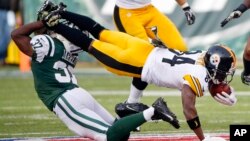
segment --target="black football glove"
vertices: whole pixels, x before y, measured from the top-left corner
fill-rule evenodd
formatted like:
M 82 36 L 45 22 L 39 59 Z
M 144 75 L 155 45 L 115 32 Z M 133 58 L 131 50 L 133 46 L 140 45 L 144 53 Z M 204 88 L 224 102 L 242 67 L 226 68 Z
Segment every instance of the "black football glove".
M 186 6 L 188 7 L 183 8 L 183 10 L 185 13 L 186 18 L 188 26 L 189 25 L 191 25 L 195 23 L 195 15 L 193 11 L 191 10 L 190 6 Z
M 238 18 L 248 9 L 244 4 L 241 4 L 238 8 L 231 12 L 229 16 L 221 22 L 221 27 L 224 27 L 227 23 L 233 19 Z
M 45 26 L 49 28 L 51 28 L 55 26 L 60 22 L 58 21 L 62 18 L 61 17 L 58 11 L 54 11 L 49 14 L 42 20 Z
M 49 0 L 45 0 L 43 4 L 37 12 L 37 17 L 38 15 L 37 20 L 38 21 L 44 19 L 47 15 L 48 17 L 49 12 L 50 12 L 55 10 L 59 7 L 53 3 Z
M 62 3 L 60 3 L 57 7 L 57 9 L 53 11 L 50 12 L 47 16 L 42 19 L 42 20 L 46 27 L 51 28 L 57 25 L 58 24 L 60 19 L 61 19 L 61 15 L 60 14 L 61 12 L 66 10 L 66 5 Z

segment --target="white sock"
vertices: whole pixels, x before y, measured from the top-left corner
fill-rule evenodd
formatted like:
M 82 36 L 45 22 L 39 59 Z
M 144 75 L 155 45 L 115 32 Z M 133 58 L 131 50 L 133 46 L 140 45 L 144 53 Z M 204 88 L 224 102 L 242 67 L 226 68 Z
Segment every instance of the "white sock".
M 127 103 L 136 103 L 140 102 L 140 98 L 141 98 L 143 94 L 143 90 L 140 90 L 136 88 L 133 84 L 131 84 L 129 97 L 128 98 Z
M 151 119 L 154 114 L 154 110 L 156 110 L 152 107 L 149 108 L 143 111 L 143 115 L 146 121 L 148 121 L 153 120 Z

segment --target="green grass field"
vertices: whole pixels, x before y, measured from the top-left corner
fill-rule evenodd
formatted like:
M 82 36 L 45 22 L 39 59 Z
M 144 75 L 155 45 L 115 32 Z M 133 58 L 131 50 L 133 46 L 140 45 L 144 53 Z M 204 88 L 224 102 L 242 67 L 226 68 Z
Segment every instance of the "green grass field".
M 14 76 L 2 75 L 0 81 L 0 138 L 29 137 L 40 137 L 63 136 L 74 136 L 54 114 L 48 110 L 46 108 L 38 98 L 33 87 L 33 79 L 31 75 L 20 75 Z M 205 96 L 197 99 L 197 107 L 201 122 L 205 133 L 229 133 L 229 124 L 250 124 L 250 95 L 238 95 L 238 103 L 232 107 L 225 106 L 218 103 L 209 96 Z M 116 103 L 123 102 L 128 96 L 128 94 L 123 94 L 111 95 L 109 91 L 128 91 L 130 86 L 131 79 L 126 77 L 120 77 L 108 74 L 77 74 L 79 85 L 91 92 L 103 91 L 102 95 L 93 95 L 96 99 L 114 115 L 114 106 Z M 193 133 L 188 127 L 182 112 L 181 100 L 180 96 L 164 96 L 164 98 L 168 103 L 169 107 L 175 112 L 181 124 L 181 128 L 177 130 L 165 122 L 154 123 L 154 122 L 144 124 L 141 128 L 140 134 L 168 134 Z M 246 86 L 241 83 L 240 79 L 237 75 L 232 83 L 237 95 L 237 91 L 249 91 L 250 87 Z M 149 96 L 145 95 L 141 101 L 147 104 L 151 104 L 158 96 Z M 155 87 L 151 85 L 147 89 L 147 91 L 169 91 L 169 89 Z

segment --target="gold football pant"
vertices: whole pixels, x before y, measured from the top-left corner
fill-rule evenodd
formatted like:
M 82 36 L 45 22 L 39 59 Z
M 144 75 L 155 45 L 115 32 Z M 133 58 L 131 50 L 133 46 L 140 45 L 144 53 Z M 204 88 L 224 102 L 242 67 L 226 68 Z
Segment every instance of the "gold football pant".
M 138 37 L 147 41 L 149 41 L 149 38 L 154 39 L 155 37 L 153 33 L 150 29 L 150 27 L 157 26 L 158 30 L 158 35 L 163 42 L 164 42 L 166 46 L 173 49 L 177 49 L 181 51 L 186 51 L 187 49 L 185 42 L 174 23 L 165 15 L 152 5 L 150 5 L 145 7 L 136 9 L 126 9 L 120 8 L 116 6 L 114 10 L 114 19 L 116 26 L 117 27 L 119 31 L 128 33 L 129 34 L 133 36 Z
M 91 54 L 104 65 L 105 68 L 109 71 L 116 74 L 126 76 L 136 77 L 140 78 L 143 66 L 145 64 L 147 57 L 154 47 L 148 42 L 121 32 L 106 30 L 105 30 L 101 32 L 99 40 L 94 40 L 91 47 L 90 46 L 89 53 Z

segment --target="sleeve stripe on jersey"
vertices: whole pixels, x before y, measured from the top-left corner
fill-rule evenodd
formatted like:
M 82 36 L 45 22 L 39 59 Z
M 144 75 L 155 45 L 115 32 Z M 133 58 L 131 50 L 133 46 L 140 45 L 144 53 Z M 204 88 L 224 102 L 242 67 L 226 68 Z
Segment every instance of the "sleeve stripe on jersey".
M 199 88 L 196 90 L 199 91 L 198 96 L 199 97 L 203 96 L 203 94 L 200 82 L 199 81 L 197 78 L 192 77 L 195 81 L 195 83 L 197 87 L 195 88 Z
M 69 52 L 74 53 L 79 53 L 84 51 L 80 48 L 78 49 L 72 50 Z
M 193 77 L 190 75 L 186 75 L 185 77 L 184 75 L 184 80 L 188 81 L 188 83 L 193 91 L 194 91 L 197 96 L 199 97 L 203 96 L 203 91 L 202 93 L 201 85 L 198 79 L 194 77 Z
M 52 38 L 47 35 L 45 35 L 49 42 L 50 48 L 48 53 L 50 56 L 51 58 L 53 56 L 55 51 L 55 47 L 52 39 L 50 39 Z

